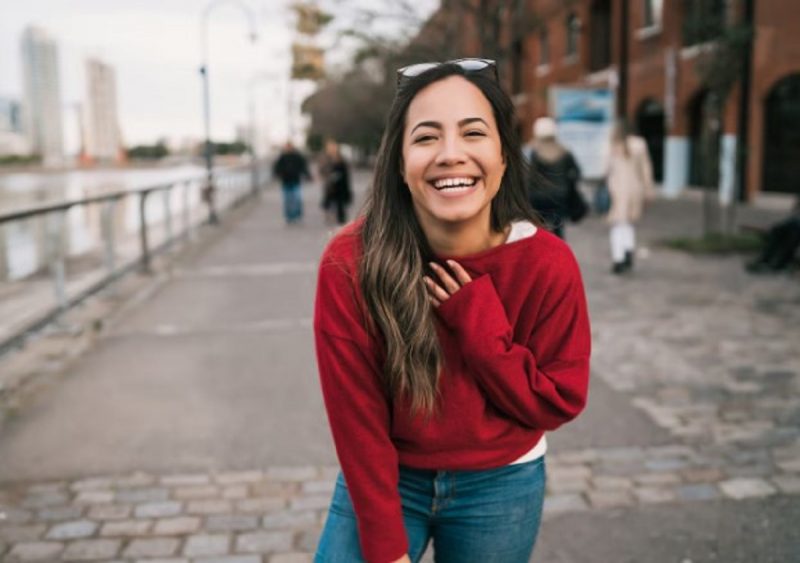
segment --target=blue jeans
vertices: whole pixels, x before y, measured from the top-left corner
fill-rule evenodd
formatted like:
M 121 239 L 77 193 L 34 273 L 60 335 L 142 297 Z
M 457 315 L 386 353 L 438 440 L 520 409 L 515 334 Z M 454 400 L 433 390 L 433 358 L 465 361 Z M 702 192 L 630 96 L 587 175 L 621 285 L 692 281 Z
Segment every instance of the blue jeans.
M 527 563 L 532 553 L 540 524 L 545 490 L 545 468 L 544 457 L 530 462 L 481 471 L 438 471 L 411 469 L 401 466 L 399 487 L 411 561 L 415 563 L 421 559 L 431 539 L 433 543 L 435 562 L 440 563 Z M 364 561 L 360 548 L 355 515 L 344 479 L 340 472 L 325 525 L 313 563 L 351 563 Z
M 297 183 L 284 183 L 282 187 L 284 208 L 284 215 L 287 222 L 291 223 L 300 219 L 303 214 L 303 205 L 301 193 L 301 186 L 299 182 Z

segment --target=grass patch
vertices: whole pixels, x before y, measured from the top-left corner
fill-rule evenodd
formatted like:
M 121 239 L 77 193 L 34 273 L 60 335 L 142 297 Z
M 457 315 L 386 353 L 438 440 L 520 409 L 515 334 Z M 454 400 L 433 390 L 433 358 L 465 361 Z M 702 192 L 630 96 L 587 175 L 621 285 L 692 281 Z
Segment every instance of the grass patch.
M 666 247 L 695 254 L 710 254 L 719 255 L 753 253 L 759 251 L 763 244 L 761 237 L 756 234 L 748 233 L 732 234 L 728 235 L 720 233 L 712 233 L 702 237 L 681 237 L 662 240 L 661 244 Z

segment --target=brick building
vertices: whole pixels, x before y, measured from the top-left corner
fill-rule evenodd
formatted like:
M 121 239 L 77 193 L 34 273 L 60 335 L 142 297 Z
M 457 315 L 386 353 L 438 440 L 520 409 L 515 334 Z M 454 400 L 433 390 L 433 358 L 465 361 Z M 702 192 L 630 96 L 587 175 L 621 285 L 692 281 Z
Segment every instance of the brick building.
M 445 0 L 430 21 L 459 21 L 461 55 L 497 58 L 505 84 L 514 95 L 524 138 L 535 118 L 548 113 L 548 89 L 554 85 L 612 88 L 616 94 L 618 111 L 647 139 L 658 178 L 666 194 L 676 194 L 689 185 L 718 185 L 722 193 L 748 200 L 761 190 L 800 193 L 800 2 L 767 0 Z M 752 43 L 742 49 L 740 78 L 725 99 L 720 116 L 709 110 L 710 90 L 704 84 L 700 66 L 713 55 L 713 47 L 729 37 L 733 29 L 754 34 Z M 718 165 L 710 176 L 702 166 L 705 153 Z M 497 18 L 485 25 L 496 28 L 493 34 L 479 31 L 478 21 L 489 22 L 487 14 Z M 429 39 L 438 32 L 435 25 L 426 25 L 421 33 Z M 712 152 L 703 152 L 702 138 L 711 139 Z

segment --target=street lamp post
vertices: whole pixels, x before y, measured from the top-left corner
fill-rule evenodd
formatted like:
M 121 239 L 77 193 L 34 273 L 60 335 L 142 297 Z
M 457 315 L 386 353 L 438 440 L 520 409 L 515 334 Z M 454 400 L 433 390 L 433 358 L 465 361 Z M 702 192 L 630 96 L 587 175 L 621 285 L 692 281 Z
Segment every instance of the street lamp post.
M 241 0 L 211 0 L 206 6 L 201 17 L 201 50 L 202 58 L 201 65 L 199 70 L 203 84 L 203 106 L 205 135 L 204 154 L 206 169 L 206 185 L 203 192 L 203 198 L 207 204 L 209 213 L 208 218 L 210 224 L 219 223 L 214 203 L 215 193 L 213 166 L 214 149 L 211 139 L 210 126 L 210 94 L 208 64 L 208 21 L 211 11 L 222 4 L 228 3 L 233 4 L 241 8 L 247 17 L 250 28 L 250 37 L 253 42 L 257 39 L 256 24 L 255 16 L 249 6 Z

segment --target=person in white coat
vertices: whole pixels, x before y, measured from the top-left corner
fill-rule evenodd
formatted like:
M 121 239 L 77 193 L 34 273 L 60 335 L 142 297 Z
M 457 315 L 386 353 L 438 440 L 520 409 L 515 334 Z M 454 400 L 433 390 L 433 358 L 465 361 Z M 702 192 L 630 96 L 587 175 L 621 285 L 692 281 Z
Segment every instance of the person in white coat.
M 607 178 L 607 184 L 611 200 L 611 204 L 606 219 L 610 227 L 610 241 L 612 261 L 612 273 L 621 274 L 631 270 L 633 266 L 636 242 L 634 225 L 641 219 L 646 201 L 654 199 L 656 194 L 654 186 L 652 167 L 646 143 L 642 138 L 630 134 L 624 121 L 619 121 L 613 129 L 610 148 Z

